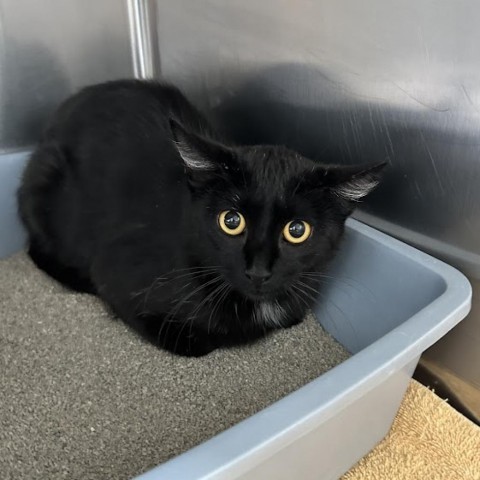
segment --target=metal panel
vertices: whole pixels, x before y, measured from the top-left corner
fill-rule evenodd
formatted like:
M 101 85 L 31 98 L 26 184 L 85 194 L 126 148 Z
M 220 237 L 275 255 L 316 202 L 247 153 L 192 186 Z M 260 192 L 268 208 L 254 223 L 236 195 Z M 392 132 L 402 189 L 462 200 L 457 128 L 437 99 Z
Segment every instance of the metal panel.
M 48 116 L 61 100 L 83 85 L 121 77 L 130 77 L 133 73 L 126 3 L 116 0 L 89 1 L 79 0 L 0 0 L 0 151 L 22 148 L 35 142 Z
M 185 89 L 200 105 L 212 108 L 220 124 L 238 141 L 284 143 L 316 159 L 346 163 L 387 160 L 392 164 L 383 184 L 361 208 L 360 218 L 452 263 L 474 278 L 480 278 L 480 32 L 480 6 L 467 0 L 456 1 L 408 0 L 401 2 L 338 0 L 230 0 L 157 0 L 159 44 L 163 75 Z M 453 368 L 472 381 L 480 382 L 466 362 L 457 361 Z M 464 331 L 478 331 L 479 321 L 464 322 Z M 476 348 L 476 363 L 480 362 L 480 351 Z

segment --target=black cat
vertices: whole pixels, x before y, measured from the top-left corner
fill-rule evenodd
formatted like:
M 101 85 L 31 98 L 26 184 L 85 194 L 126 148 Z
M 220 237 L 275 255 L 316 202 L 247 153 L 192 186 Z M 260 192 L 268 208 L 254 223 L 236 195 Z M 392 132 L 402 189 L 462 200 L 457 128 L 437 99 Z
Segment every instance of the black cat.
M 320 274 L 340 242 L 345 220 L 357 203 L 377 185 L 383 165 L 343 167 L 319 165 L 293 151 L 277 146 L 234 146 L 223 143 L 204 118 L 175 87 L 157 83 L 126 80 L 89 87 L 67 100 L 58 110 L 27 166 L 18 195 L 20 213 L 29 234 L 29 253 L 34 262 L 53 277 L 73 289 L 97 294 L 111 307 L 115 314 L 156 344 L 178 354 L 200 356 L 218 347 L 250 342 L 271 330 L 299 323 L 314 302 Z

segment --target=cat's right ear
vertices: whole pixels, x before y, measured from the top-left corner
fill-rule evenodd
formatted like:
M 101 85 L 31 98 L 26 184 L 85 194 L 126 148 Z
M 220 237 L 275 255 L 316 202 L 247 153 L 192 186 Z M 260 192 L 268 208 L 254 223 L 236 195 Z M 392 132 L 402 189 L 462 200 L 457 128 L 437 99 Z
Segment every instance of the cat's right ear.
M 383 171 L 387 164 L 385 161 L 377 164 L 369 164 L 346 166 L 337 166 L 326 169 L 323 174 L 324 181 L 339 198 L 351 202 L 358 202 L 376 188 L 380 181 Z
M 181 158 L 192 186 L 200 186 L 214 177 L 227 172 L 233 165 L 233 154 L 228 148 L 221 144 L 212 140 L 208 140 L 199 135 L 189 132 L 179 123 L 175 119 L 170 119 L 170 127 L 174 143 Z

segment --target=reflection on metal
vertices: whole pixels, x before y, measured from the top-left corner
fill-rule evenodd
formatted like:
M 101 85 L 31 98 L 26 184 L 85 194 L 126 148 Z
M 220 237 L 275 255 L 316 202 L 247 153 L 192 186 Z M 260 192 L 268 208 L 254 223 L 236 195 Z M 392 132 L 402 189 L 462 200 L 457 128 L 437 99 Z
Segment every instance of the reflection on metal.
M 24 0 L 0 0 L 0 151 L 24 148 L 32 144 L 37 140 L 46 120 L 56 106 L 66 97 L 84 85 L 121 77 L 132 77 L 132 68 L 127 10 L 125 3 L 117 0 L 104 0 L 97 2 L 78 0 L 52 0 L 46 1 Z
M 340 0 L 261 0 L 157 0 L 158 36 L 163 76 L 179 85 L 202 107 L 212 109 L 219 124 L 237 141 L 255 143 L 260 142 L 283 143 L 321 161 L 346 163 L 387 160 L 391 165 L 382 185 L 362 207 L 361 215 L 371 223 L 456 265 L 472 277 L 480 277 L 480 71 L 478 18 L 480 7 L 467 0 L 430 2 L 425 0 L 408 0 L 400 2 Z M 472 380 L 468 367 L 459 360 L 454 367 L 465 378 Z M 462 340 L 457 337 L 455 348 L 451 355 L 460 358 Z M 475 366 L 480 363 L 478 344 L 475 352 Z
M 135 78 L 148 79 L 157 78 L 160 73 L 160 61 L 156 31 L 156 4 L 154 0 L 127 0 L 130 33 L 134 74 Z

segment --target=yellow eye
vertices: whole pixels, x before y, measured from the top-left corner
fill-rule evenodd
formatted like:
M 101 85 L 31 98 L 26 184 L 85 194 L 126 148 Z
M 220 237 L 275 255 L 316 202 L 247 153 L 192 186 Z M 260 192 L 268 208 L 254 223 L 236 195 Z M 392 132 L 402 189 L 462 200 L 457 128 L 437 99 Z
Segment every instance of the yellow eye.
M 312 228 L 307 222 L 300 220 L 293 220 L 286 224 L 283 230 L 283 235 L 285 239 L 290 243 L 295 244 L 299 244 L 305 242 L 309 238 L 311 234 Z
M 233 236 L 239 235 L 245 230 L 246 226 L 246 222 L 242 214 L 236 211 L 232 210 L 223 211 L 219 214 L 218 221 L 220 228 L 227 234 Z

